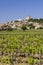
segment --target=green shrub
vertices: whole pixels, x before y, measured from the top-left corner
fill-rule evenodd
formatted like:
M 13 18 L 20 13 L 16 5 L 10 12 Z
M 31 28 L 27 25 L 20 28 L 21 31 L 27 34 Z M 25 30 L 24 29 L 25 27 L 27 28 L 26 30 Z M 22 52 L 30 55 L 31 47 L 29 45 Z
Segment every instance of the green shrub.
M 1 60 L 3 63 L 6 63 L 6 57 L 3 56 Z
M 29 57 L 28 60 L 28 64 L 30 65 L 34 65 L 36 63 L 36 59 L 34 59 L 31 57 Z
M 23 29 L 21 30 L 26 30 L 27 29 L 26 25 L 23 24 L 21 28 Z

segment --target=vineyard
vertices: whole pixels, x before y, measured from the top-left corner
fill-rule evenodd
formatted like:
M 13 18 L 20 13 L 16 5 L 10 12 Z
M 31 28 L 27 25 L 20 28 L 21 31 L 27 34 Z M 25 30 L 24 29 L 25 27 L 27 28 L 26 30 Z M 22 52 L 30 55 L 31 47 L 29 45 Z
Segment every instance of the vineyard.
M 17 30 L 15 31 L 0 31 L 0 65 L 43 65 L 43 30 L 35 30 L 21 31 Z

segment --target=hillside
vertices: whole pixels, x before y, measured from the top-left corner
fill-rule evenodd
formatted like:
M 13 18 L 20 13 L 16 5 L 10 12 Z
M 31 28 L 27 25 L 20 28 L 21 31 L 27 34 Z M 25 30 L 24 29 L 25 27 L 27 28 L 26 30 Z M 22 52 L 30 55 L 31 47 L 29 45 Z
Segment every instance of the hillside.
M 24 31 L 20 30 L 17 30 L 13 31 L 0 31 L 0 65 L 43 65 L 43 30 L 30 30 Z
M 25 20 L 19 20 L 21 19 L 13 21 L 12 21 L 2 24 L 0 24 L 0 30 L 23 30 L 24 28 L 28 30 L 29 29 L 43 29 L 43 19 L 36 19 L 30 18 L 28 15 L 28 18 L 27 16 Z

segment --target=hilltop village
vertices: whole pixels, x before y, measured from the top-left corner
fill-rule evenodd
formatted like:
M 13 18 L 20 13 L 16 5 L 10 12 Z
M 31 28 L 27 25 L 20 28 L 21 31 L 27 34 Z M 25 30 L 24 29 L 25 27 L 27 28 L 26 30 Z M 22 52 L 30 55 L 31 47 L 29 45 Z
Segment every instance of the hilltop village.
M 28 16 L 24 19 L 26 20 L 22 20 L 20 19 L 14 21 L 10 21 L 6 23 L 2 24 L 0 24 L 0 65 L 43 65 L 43 19 L 34 19 L 29 16 Z
M 42 23 L 43 19 L 33 19 L 29 16 L 28 16 L 24 19 L 26 20 L 17 19 L 19 20 L 12 21 L 2 24 L 0 24 L 0 30 L 21 30 L 24 29 L 22 30 L 28 29 L 26 30 L 31 29 L 43 29 L 43 21 Z M 41 21 L 41 22 L 40 23 L 40 21 Z

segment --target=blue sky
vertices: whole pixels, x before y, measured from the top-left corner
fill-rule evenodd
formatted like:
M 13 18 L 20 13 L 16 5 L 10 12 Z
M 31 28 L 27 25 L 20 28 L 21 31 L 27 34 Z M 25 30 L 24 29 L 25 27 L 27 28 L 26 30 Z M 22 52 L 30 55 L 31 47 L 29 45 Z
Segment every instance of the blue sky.
M 0 23 L 6 22 L 10 20 L 23 19 L 27 18 L 25 17 L 29 15 L 30 16 L 33 18 L 43 18 L 43 0 L 0 0 Z

